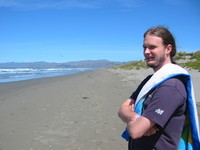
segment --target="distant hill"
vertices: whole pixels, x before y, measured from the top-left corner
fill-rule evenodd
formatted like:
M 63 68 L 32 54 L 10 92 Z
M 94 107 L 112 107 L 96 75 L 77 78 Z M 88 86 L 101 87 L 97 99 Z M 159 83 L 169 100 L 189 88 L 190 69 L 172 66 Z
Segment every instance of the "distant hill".
M 113 61 L 103 60 L 86 60 L 82 61 L 75 61 L 71 62 L 59 63 L 41 62 L 22 62 L 20 63 L 16 62 L 0 63 L 0 68 L 100 68 L 109 67 L 122 64 L 122 62 Z

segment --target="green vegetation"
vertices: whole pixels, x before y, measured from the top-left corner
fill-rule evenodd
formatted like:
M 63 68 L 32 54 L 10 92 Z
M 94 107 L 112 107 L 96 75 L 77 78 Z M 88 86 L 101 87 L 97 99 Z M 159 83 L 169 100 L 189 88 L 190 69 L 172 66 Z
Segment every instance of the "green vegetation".
M 198 61 L 200 61 L 200 50 L 199 52 L 194 54 L 195 55 L 192 55 L 190 59 L 192 59 L 190 60 L 194 59 Z
M 200 61 L 192 61 L 194 62 L 189 62 L 184 64 L 183 66 L 189 68 L 200 70 Z
M 200 49 L 199 51 L 190 53 L 182 52 L 178 52 L 176 55 L 175 60 L 177 63 L 178 64 L 184 67 L 189 68 L 200 70 Z M 145 61 L 143 60 L 139 61 L 137 61 L 125 63 L 121 65 L 112 67 L 114 69 L 121 68 L 119 69 L 129 70 L 133 69 L 140 70 L 140 68 L 149 68 L 146 65 Z
M 129 70 L 133 69 L 140 70 L 140 68 L 148 68 L 146 65 L 145 61 L 142 60 L 140 61 L 129 62 L 118 66 L 111 67 L 114 69 L 121 68 L 119 69 Z
M 182 52 L 178 52 L 175 57 L 175 60 L 178 60 L 190 58 L 193 54 L 194 53 L 188 53 L 184 52 L 180 51 Z
M 176 57 L 176 60 L 178 60 L 177 57 L 179 58 L 182 57 L 182 60 L 186 60 L 186 62 L 183 62 L 177 63 L 184 67 L 189 68 L 200 70 L 200 49 L 199 51 L 192 53 L 179 52 Z
M 196 51 L 198 52 L 192 53 L 191 57 L 190 57 L 188 62 L 180 64 L 181 65 L 184 67 L 195 69 L 196 69 L 200 70 L 200 51 Z

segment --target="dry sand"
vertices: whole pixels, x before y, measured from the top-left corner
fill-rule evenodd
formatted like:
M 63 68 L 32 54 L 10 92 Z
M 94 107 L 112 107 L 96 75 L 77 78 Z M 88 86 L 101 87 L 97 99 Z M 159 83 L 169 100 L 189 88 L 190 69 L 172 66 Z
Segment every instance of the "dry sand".
M 103 69 L 103 70 L 84 72 L 71 75 L 57 77 L 38 79 L 0 84 L 0 150 L 119 150 L 126 149 L 127 143 L 119 136 L 124 129 L 125 125 L 121 122 L 117 116 L 117 112 L 120 104 L 126 99 L 127 99 L 143 78 L 151 72 L 151 70 L 129 71 Z M 196 79 L 197 85 L 196 85 L 199 91 L 199 72 L 194 72 Z

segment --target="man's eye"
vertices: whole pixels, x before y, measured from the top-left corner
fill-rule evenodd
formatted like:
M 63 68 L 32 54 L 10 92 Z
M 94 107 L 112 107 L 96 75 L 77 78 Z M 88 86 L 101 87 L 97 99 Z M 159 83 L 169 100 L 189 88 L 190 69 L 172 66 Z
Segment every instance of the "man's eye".
M 156 46 L 149 46 L 148 48 L 151 50 L 156 48 Z

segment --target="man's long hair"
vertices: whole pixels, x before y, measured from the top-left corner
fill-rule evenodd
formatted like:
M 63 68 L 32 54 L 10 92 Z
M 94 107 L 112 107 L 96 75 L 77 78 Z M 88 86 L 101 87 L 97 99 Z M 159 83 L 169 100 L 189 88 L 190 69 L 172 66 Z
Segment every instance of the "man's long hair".
M 147 30 L 144 34 L 144 38 L 145 38 L 147 34 L 156 36 L 162 38 L 164 46 L 168 46 L 170 44 L 172 45 L 172 49 L 170 53 L 170 56 L 172 63 L 176 63 L 175 62 L 173 58 L 176 54 L 176 45 L 175 40 L 173 36 L 170 31 L 166 28 L 162 26 L 156 26 L 158 27 L 154 27 Z

